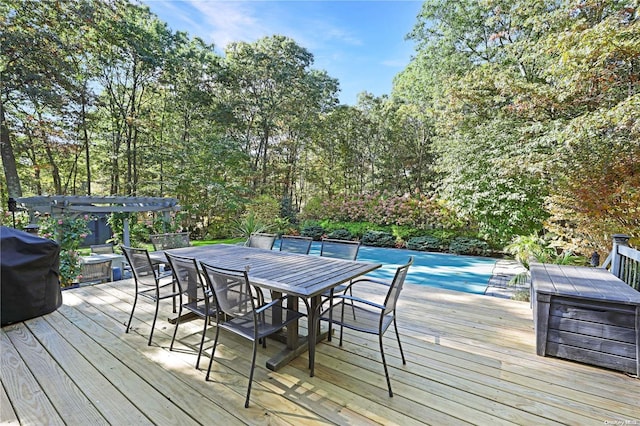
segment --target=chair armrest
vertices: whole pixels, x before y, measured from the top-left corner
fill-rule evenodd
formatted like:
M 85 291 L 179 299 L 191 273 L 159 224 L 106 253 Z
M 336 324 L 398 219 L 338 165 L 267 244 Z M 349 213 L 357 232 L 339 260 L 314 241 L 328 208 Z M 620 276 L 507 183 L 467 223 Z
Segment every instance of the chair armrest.
M 361 283 L 368 282 L 379 285 L 383 285 L 387 287 L 391 285 L 389 282 L 385 281 L 368 278 L 359 278 L 354 280 L 353 280 L 350 285 L 350 286 L 354 284 L 359 282 Z
M 285 295 L 281 297 L 273 300 L 265 305 L 261 306 L 255 310 L 256 313 L 260 313 L 267 309 L 276 305 L 291 297 L 292 296 Z
M 343 294 L 341 295 L 334 296 L 334 299 L 343 299 L 355 302 L 360 303 L 373 307 L 383 310 L 387 308 L 386 307 L 377 303 L 368 300 L 353 296 Z

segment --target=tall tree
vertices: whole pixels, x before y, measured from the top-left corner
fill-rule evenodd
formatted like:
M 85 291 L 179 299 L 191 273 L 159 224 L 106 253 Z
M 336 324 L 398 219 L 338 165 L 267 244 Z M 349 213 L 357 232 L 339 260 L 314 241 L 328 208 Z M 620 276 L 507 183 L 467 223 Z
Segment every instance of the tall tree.
M 140 138 L 144 128 L 149 127 L 147 102 L 152 100 L 152 92 L 157 90 L 166 55 L 173 42 L 173 36 L 166 24 L 162 22 L 145 7 L 118 0 L 110 17 L 100 21 L 101 26 L 100 31 L 105 36 L 100 47 L 100 58 L 102 73 L 99 80 L 104 89 L 102 102 L 108 106 L 108 130 L 112 145 L 111 154 L 111 194 L 124 193 L 131 195 L 136 195 L 141 172 L 146 161 L 139 151 Z M 122 156 L 126 164 L 122 181 L 120 161 Z M 124 146 L 124 154 L 120 151 Z
M 324 74 L 314 74 L 310 67 L 314 61 L 311 53 L 297 44 L 291 39 L 281 36 L 273 36 L 263 38 L 254 43 L 234 42 L 226 48 L 225 61 L 228 70 L 227 79 L 229 91 L 228 101 L 236 121 L 235 134 L 243 138 L 245 153 L 253 158 L 250 167 L 254 174 L 253 185 L 254 189 L 267 184 L 269 174 L 270 154 L 273 143 L 278 143 L 286 122 L 295 116 L 299 117 L 310 112 L 307 108 L 299 108 L 307 100 L 312 99 L 311 105 L 318 111 L 330 99 L 335 98 L 336 83 Z M 304 94 L 316 93 L 312 98 Z

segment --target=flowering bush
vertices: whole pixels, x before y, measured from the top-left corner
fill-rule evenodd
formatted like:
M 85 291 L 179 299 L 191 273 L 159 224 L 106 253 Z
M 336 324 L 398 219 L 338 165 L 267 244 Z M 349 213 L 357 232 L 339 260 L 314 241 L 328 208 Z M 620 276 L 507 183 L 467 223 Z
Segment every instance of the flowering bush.
M 47 217 L 39 221 L 40 228 L 39 232 L 42 237 L 51 239 L 57 241 L 61 247 L 59 271 L 60 271 L 60 282 L 63 287 L 70 286 L 79 276 L 81 269 L 80 255 L 78 251 L 81 243 L 90 233 L 88 226 L 89 216 L 76 217 L 65 215 L 60 217 Z
M 423 229 L 438 228 L 455 229 L 463 225 L 455 213 L 450 210 L 441 202 L 432 197 L 420 194 L 398 196 L 381 193 L 373 193 L 365 195 L 358 195 L 347 197 L 336 197 L 324 200 L 319 208 L 312 204 L 311 208 L 321 215 L 317 219 L 329 219 L 338 221 L 359 222 L 368 222 L 382 226 L 396 225 L 401 226 L 409 226 Z M 314 214 L 310 211 L 304 211 L 307 216 Z
M 15 228 L 21 230 L 25 228 L 29 223 L 29 215 L 24 211 L 13 212 L 6 210 L 1 210 L 0 217 L 0 225 L 9 227 L 13 227 L 15 217 Z

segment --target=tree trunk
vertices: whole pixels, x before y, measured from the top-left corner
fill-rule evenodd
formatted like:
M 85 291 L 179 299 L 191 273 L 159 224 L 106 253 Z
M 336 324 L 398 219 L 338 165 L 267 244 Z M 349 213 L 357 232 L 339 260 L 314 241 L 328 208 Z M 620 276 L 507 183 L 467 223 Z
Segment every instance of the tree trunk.
M 16 198 L 21 197 L 22 193 L 20 181 L 18 174 L 14 155 L 10 139 L 8 126 L 6 125 L 4 107 L 2 102 L 0 102 L 0 150 L 7 187 L 9 197 Z
M 83 93 L 81 99 L 81 114 L 82 114 L 81 118 L 82 132 L 85 150 L 86 173 L 87 185 L 86 195 L 92 195 L 91 186 L 91 178 L 90 155 L 90 145 L 88 133 L 87 129 L 86 116 L 86 99 L 84 91 Z M 86 88 L 82 88 L 85 90 Z

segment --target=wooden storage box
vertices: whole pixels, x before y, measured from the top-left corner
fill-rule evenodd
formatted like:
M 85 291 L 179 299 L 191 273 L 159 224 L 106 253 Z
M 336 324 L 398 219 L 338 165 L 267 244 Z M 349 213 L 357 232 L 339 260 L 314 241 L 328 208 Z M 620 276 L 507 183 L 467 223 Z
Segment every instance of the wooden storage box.
M 636 375 L 640 374 L 640 294 L 605 269 L 541 264 L 531 264 L 532 286 L 532 299 L 536 336 L 536 349 L 538 355 L 553 356 L 626 372 Z

